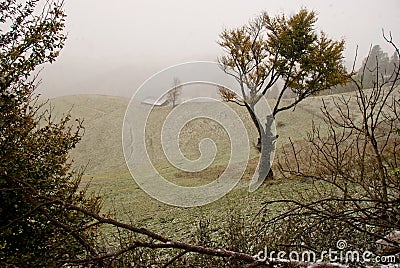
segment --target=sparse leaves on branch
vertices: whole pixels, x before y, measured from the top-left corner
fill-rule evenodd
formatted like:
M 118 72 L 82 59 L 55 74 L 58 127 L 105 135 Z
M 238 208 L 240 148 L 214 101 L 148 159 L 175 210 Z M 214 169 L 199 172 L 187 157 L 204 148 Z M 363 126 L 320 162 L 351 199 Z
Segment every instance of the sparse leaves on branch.
M 344 66 L 343 60 L 344 40 L 336 41 L 331 39 L 324 33 L 316 34 L 315 25 L 317 18 L 316 13 L 303 9 L 294 15 L 289 17 L 282 15 L 272 17 L 265 13 L 250 21 L 247 25 L 231 30 L 225 30 L 220 36 L 219 45 L 225 50 L 225 55 L 220 58 L 221 65 L 225 72 L 235 77 L 242 88 L 242 94 L 241 99 L 250 104 L 254 104 L 272 88 L 279 80 L 282 84 L 277 105 L 273 109 L 274 116 L 279 112 L 290 108 L 307 97 L 320 91 L 348 81 L 349 75 Z M 287 90 L 293 91 L 297 97 L 292 104 L 285 107 L 280 107 L 280 100 L 283 94 Z
M 241 89 L 241 95 L 230 94 L 224 89 L 220 89 L 220 94 L 225 101 L 230 101 L 245 106 L 258 132 L 259 137 L 255 147 L 261 152 L 260 161 L 258 168 L 258 184 L 266 178 L 274 175 L 270 170 L 271 156 L 277 136 L 273 134 L 272 128 L 275 117 L 278 113 L 295 107 L 299 103 L 308 97 L 336 85 L 345 83 L 351 76 L 345 69 L 343 59 L 344 41 L 335 41 L 329 38 L 322 31 L 319 35 L 314 28 L 317 18 L 316 13 L 303 8 L 297 13 L 287 18 L 284 14 L 272 17 L 265 12 L 245 25 L 235 29 L 227 29 L 220 34 L 219 45 L 225 50 L 225 55 L 219 58 L 222 69 L 237 80 Z M 262 124 L 255 114 L 255 105 L 269 92 L 278 85 L 278 94 L 271 115 L 265 115 L 268 121 Z M 290 102 L 282 102 L 283 96 L 290 91 L 296 96 Z
M 7 265 L 25 267 L 54 267 L 67 256 L 74 257 L 95 253 L 94 240 L 97 233 L 96 228 L 89 227 L 92 220 L 90 216 L 67 210 L 65 206 L 51 202 L 43 202 L 38 199 L 38 195 L 61 199 L 68 203 L 85 207 L 93 211 L 99 211 L 100 201 L 97 197 L 87 198 L 84 191 L 78 188 L 81 176 L 80 172 L 72 171 L 68 155 L 70 150 L 79 142 L 84 130 L 80 120 L 71 123 L 71 117 L 67 115 L 59 120 L 55 120 L 51 114 L 51 108 L 45 108 L 45 104 L 33 94 L 37 84 L 35 72 L 44 64 L 54 62 L 64 44 L 65 37 L 63 33 L 65 16 L 62 10 L 62 2 L 47 1 L 42 11 L 37 8 L 39 1 L 19 1 L 9 0 L 0 3 L 0 170 L 0 266 Z M 34 188 L 35 195 L 27 186 Z
M 377 61 L 375 69 L 362 68 L 364 72 L 352 78 L 357 90 L 349 95 L 327 97 L 323 103 L 322 111 L 324 122 L 321 126 L 315 125 L 304 142 L 294 142 L 284 147 L 278 161 L 279 168 L 285 177 L 310 181 L 306 191 L 295 191 L 295 195 L 286 196 L 281 200 L 266 202 L 264 212 L 267 219 L 264 223 L 266 233 L 278 233 L 285 229 L 284 235 L 270 237 L 281 244 L 285 244 L 292 249 L 310 248 L 315 250 L 328 247 L 340 239 L 344 239 L 352 246 L 352 250 L 369 250 L 378 255 L 398 254 L 400 250 L 400 240 L 397 234 L 400 224 L 399 204 L 400 182 L 397 172 L 399 164 L 400 142 L 398 130 L 400 124 L 399 113 L 399 62 L 395 63 L 396 68 L 389 74 Z M 269 217 L 266 208 L 279 204 L 286 209 L 277 215 Z M 370 75 L 377 79 L 372 88 L 363 88 L 363 81 L 358 79 Z M 386 39 L 398 55 L 399 51 L 391 39 Z

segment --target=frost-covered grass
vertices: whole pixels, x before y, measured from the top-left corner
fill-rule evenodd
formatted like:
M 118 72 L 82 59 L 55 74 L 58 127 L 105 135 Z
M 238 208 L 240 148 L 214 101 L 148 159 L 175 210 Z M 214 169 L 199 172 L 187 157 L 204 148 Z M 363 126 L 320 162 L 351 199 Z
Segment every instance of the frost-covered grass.
M 109 96 L 91 95 L 78 95 L 57 98 L 50 101 L 54 108 L 54 115 L 58 116 L 71 109 L 72 118 L 84 118 L 85 134 L 81 142 L 71 154 L 75 167 L 86 166 L 86 171 L 83 177 L 83 185 L 89 184 L 89 191 L 99 193 L 103 196 L 103 212 L 112 211 L 119 218 L 150 229 L 171 235 L 187 236 L 201 218 L 208 218 L 214 222 L 223 224 L 234 211 L 250 219 L 256 217 L 263 201 L 277 199 L 283 193 L 287 195 L 294 194 L 293 188 L 299 191 L 306 190 L 311 185 L 306 181 L 290 181 L 277 178 L 264 184 L 254 193 L 248 193 L 248 185 L 258 160 L 258 154 L 254 147 L 257 138 L 255 129 L 245 109 L 232 104 L 228 104 L 239 116 L 248 130 L 250 146 L 249 163 L 243 177 L 234 190 L 216 202 L 198 208 L 182 208 L 166 205 L 152 198 L 139 188 L 126 167 L 122 149 L 122 122 L 129 99 Z M 154 108 L 149 120 L 146 139 L 150 157 L 158 171 L 165 178 L 177 184 L 185 186 L 194 186 L 209 183 L 218 177 L 224 170 L 229 160 L 230 146 L 229 137 L 224 129 L 216 123 L 203 118 L 191 122 L 182 129 L 179 144 L 184 155 L 193 160 L 200 156 L 198 144 L 204 138 L 211 138 L 217 146 L 217 152 L 214 162 L 205 170 L 195 173 L 181 171 L 169 163 L 163 153 L 160 141 L 161 126 L 167 114 L 171 111 L 171 106 Z M 316 125 L 322 123 L 320 108 L 322 104 L 322 97 L 314 97 L 306 100 L 296 107 L 295 111 L 290 110 L 279 114 L 276 120 L 277 131 L 279 135 L 277 150 L 288 143 L 290 138 L 294 141 L 303 139 L 311 128 L 313 119 Z M 192 109 L 213 109 L 213 105 L 209 103 L 194 103 Z M 330 96 L 324 96 L 328 106 L 333 109 L 333 103 Z

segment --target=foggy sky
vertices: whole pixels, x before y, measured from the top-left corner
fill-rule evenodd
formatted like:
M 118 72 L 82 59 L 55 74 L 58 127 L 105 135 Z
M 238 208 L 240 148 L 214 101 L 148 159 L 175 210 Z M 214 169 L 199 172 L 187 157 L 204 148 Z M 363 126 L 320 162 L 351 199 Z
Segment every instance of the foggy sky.
M 65 0 L 67 42 L 57 61 L 51 65 L 46 65 L 42 75 L 42 82 L 39 92 L 48 97 L 76 94 L 103 94 L 130 97 L 143 82 L 156 72 L 173 65 L 189 61 L 204 60 L 216 61 L 217 57 L 222 55 L 222 50 L 217 44 L 218 37 L 224 28 L 231 28 L 241 26 L 264 10 L 272 16 L 283 12 L 288 15 L 294 14 L 303 6 L 318 13 L 317 30 L 324 30 L 330 38 L 339 39 L 344 38 L 346 42 L 345 54 L 347 65 L 351 67 L 357 43 L 359 47 L 358 54 L 359 62 L 365 57 L 371 44 L 379 44 L 390 56 L 393 52 L 382 38 L 382 28 L 392 32 L 395 41 L 400 45 L 400 0 L 373 1 L 369 0 L 310 0 L 306 1 L 284 0 L 206 0 L 200 1 L 168 0 L 160 1 L 117 0 L 113 1 L 97 0 Z

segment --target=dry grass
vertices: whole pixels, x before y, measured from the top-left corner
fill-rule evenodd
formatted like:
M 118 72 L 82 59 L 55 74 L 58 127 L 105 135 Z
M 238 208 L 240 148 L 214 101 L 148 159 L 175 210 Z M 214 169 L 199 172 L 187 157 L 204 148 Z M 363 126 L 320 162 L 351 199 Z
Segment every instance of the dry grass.
M 202 217 L 208 217 L 223 221 L 227 219 L 227 215 L 233 210 L 241 211 L 250 218 L 258 212 L 262 201 L 278 198 L 282 192 L 290 195 L 295 187 L 298 191 L 309 186 L 307 181 L 287 181 L 278 179 L 264 183 L 258 191 L 251 193 L 247 192 L 248 183 L 254 172 L 258 161 L 258 153 L 254 147 L 257 137 L 255 128 L 250 120 L 246 110 L 233 104 L 231 106 L 241 118 L 248 131 L 251 148 L 248 165 L 243 178 L 234 190 L 218 201 L 203 207 L 186 209 L 168 206 L 151 198 L 137 186 L 126 167 L 123 155 L 121 138 L 123 117 L 129 100 L 117 97 L 92 95 L 81 95 L 62 97 L 51 100 L 56 116 L 71 109 L 72 117 L 84 118 L 86 131 L 85 135 L 81 142 L 71 154 L 75 166 L 87 165 L 87 170 L 83 179 L 84 183 L 92 182 L 89 190 L 100 193 L 104 196 L 104 210 L 115 210 L 122 219 L 129 220 L 157 231 L 166 232 L 173 234 L 179 233 L 183 237 L 189 233 L 195 222 Z M 160 143 L 161 127 L 165 117 L 170 111 L 172 107 L 160 107 L 154 109 L 150 117 L 147 133 L 146 140 L 150 157 L 160 174 L 170 181 L 185 186 L 193 186 L 206 184 L 218 177 L 225 169 L 228 162 L 230 150 L 230 143 L 227 134 L 223 128 L 217 124 L 206 119 L 198 119 L 186 125 L 182 130 L 180 144 L 182 152 L 190 159 L 197 159 L 200 155 L 198 147 L 199 141 L 205 138 L 211 138 L 217 146 L 218 150 L 215 160 L 207 169 L 199 172 L 186 172 L 179 170 L 170 164 L 163 153 Z M 277 130 L 279 137 L 277 145 L 278 151 L 287 144 L 289 137 L 294 141 L 303 139 L 311 127 L 313 120 L 317 125 L 322 123 L 320 108 L 322 104 L 322 96 L 308 99 L 296 107 L 295 111 L 287 111 L 279 114 L 276 120 Z M 193 109 L 212 109 L 209 104 L 201 103 L 195 103 Z M 325 96 L 327 105 L 333 109 L 333 103 L 330 96 Z
M 121 142 L 123 117 L 129 100 L 125 98 L 99 95 L 76 95 L 56 98 L 49 101 L 54 107 L 54 115 L 59 116 L 70 110 L 73 117 L 84 118 L 85 134 L 81 142 L 71 154 L 76 166 L 87 165 L 86 173 L 90 175 L 113 173 L 117 170 L 125 170 L 125 163 L 123 155 Z M 206 119 L 198 119 L 185 126 L 182 130 L 180 144 L 182 152 L 190 159 L 195 159 L 199 157 L 198 142 L 205 137 L 210 138 L 217 144 L 219 154 L 216 158 L 216 162 L 222 161 L 223 155 L 230 153 L 230 143 L 224 130 L 216 124 Z M 312 120 L 321 121 L 318 112 L 321 102 L 321 97 L 310 99 L 305 103 L 298 106 L 294 112 L 289 111 L 279 114 L 276 120 L 278 134 L 280 135 L 278 146 L 287 143 L 289 136 L 295 141 L 305 136 L 311 125 Z M 164 118 L 170 111 L 172 107 L 157 107 L 151 112 L 146 140 L 150 154 L 150 158 L 164 166 L 166 160 L 159 142 L 162 123 Z M 257 137 L 255 128 L 250 120 L 246 110 L 233 104 L 229 104 L 240 117 L 247 128 L 250 141 L 251 151 L 250 158 L 254 158 L 258 154 L 254 147 Z M 202 103 L 195 103 L 194 109 L 201 109 Z

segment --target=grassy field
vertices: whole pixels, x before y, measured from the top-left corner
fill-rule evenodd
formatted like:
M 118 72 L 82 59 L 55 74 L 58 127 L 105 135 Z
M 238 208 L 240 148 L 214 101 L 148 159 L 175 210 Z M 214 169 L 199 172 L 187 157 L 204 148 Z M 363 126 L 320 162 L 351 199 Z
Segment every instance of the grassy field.
M 119 218 L 164 234 L 178 236 L 184 238 L 190 237 L 191 232 L 200 219 L 206 218 L 219 224 L 224 224 L 232 213 L 239 213 L 244 217 L 250 219 L 255 216 L 260 209 L 262 202 L 278 198 L 284 195 L 288 197 L 302 191 L 306 191 L 310 185 L 308 181 L 289 181 L 278 178 L 264 183 L 256 192 L 252 193 L 247 192 L 249 182 L 258 161 L 258 154 L 254 146 L 256 139 L 256 131 L 245 109 L 233 104 L 231 106 L 238 114 L 247 128 L 251 145 L 250 160 L 245 174 L 234 190 L 218 201 L 202 207 L 188 208 L 182 208 L 166 205 L 152 198 L 139 188 L 130 174 L 124 160 L 121 142 L 123 117 L 129 100 L 124 98 L 98 95 L 77 95 L 53 99 L 49 101 L 55 108 L 53 114 L 57 117 L 70 110 L 73 118 L 84 118 L 85 134 L 81 142 L 71 154 L 75 167 L 86 166 L 86 170 L 83 177 L 82 186 L 89 186 L 89 191 L 101 194 L 104 198 L 103 208 L 104 212 L 112 211 Z M 146 139 L 150 156 L 159 173 L 166 178 L 180 185 L 189 186 L 201 185 L 214 180 L 225 169 L 230 151 L 229 138 L 224 130 L 216 124 L 205 119 L 198 119 L 190 123 L 182 129 L 180 144 L 183 152 L 188 158 L 193 159 L 199 158 L 198 142 L 204 138 L 209 138 L 215 141 L 218 151 L 216 158 L 210 167 L 200 172 L 193 173 L 181 171 L 169 164 L 163 153 L 160 144 L 160 132 L 165 116 L 171 111 L 171 107 L 159 107 L 154 110 L 150 116 Z M 308 99 L 296 107 L 295 111 L 287 111 L 280 114 L 276 119 L 277 132 L 280 136 L 277 145 L 278 150 L 288 142 L 290 137 L 294 141 L 303 139 L 311 128 L 313 120 L 316 125 L 323 123 L 320 108 L 322 104 L 321 96 Z M 212 109 L 205 103 L 196 103 L 194 109 Z M 333 110 L 333 104 L 329 96 L 325 96 L 326 104 Z

